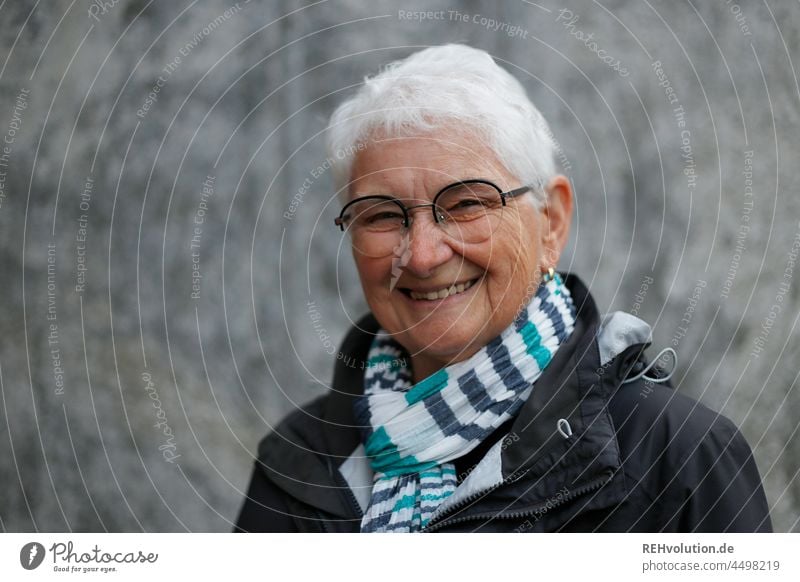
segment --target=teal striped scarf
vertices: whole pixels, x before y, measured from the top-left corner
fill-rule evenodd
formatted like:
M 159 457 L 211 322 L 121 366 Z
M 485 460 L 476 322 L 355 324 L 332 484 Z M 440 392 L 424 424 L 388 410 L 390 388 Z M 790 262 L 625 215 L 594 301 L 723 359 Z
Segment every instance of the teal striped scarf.
M 445 367 L 414 385 L 405 350 L 382 329 L 376 334 L 368 354 L 364 394 L 355 403 L 356 418 L 364 429 L 363 440 L 374 474 L 371 499 L 361 523 L 361 532 L 415 532 L 425 527 L 442 501 L 452 494 L 457 485 L 455 466 L 451 461 L 471 451 L 496 428 L 516 415 L 531 393 L 534 383 L 551 360 L 558 347 L 567 340 L 574 328 L 575 310 L 569 291 L 557 273 L 552 279 L 541 285 L 528 305 L 502 333 L 467 360 Z

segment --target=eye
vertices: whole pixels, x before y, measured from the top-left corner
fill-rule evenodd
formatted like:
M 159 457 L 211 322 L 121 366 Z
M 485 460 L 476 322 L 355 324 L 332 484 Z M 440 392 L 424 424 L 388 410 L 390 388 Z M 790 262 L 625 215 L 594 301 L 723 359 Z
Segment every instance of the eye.
M 400 222 L 403 220 L 403 216 L 400 212 L 386 211 L 379 211 L 364 217 L 366 224 L 377 224 L 384 223 L 388 221 L 395 222 Z
M 397 202 L 378 197 L 372 198 L 358 199 L 350 205 L 348 214 L 351 226 L 371 231 L 401 228 L 404 223 L 404 213 Z
M 467 208 L 475 206 L 479 206 L 481 207 L 486 205 L 485 201 L 477 198 L 471 197 L 465 197 L 461 199 L 454 201 L 448 210 L 454 210 Z
M 469 220 L 485 216 L 487 212 L 492 211 L 502 203 L 498 190 L 488 184 L 480 183 L 468 183 L 454 186 L 442 192 L 437 202 L 439 206 L 453 220 Z

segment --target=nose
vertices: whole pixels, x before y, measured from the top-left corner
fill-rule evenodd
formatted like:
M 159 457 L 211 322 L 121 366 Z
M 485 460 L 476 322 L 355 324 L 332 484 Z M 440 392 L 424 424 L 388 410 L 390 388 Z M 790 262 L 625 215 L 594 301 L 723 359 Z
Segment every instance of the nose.
M 454 252 L 448 241 L 447 235 L 443 231 L 434 221 L 430 208 L 417 208 L 413 214 L 410 225 L 406 232 L 408 239 L 407 254 L 403 267 L 414 276 L 422 279 L 432 276 L 438 266 L 444 264 L 453 256 Z

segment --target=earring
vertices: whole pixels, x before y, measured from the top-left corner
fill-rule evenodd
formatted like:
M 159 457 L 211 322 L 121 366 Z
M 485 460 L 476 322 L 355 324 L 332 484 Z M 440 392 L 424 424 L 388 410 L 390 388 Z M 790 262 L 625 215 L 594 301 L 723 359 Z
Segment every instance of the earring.
M 551 267 L 549 268 L 548 268 L 547 272 L 543 274 L 542 281 L 543 283 L 547 283 L 554 279 L 556 274 L 555 275 L 555 270 Z

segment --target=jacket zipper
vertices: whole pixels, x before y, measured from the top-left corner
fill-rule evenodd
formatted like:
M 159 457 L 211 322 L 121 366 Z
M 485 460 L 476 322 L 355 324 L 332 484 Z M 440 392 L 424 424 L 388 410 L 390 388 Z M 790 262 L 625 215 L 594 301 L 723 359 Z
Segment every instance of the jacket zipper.
M 321 533 L 329 533 L 329 529 L 325 518 L 321 511 L 317 510 L 316 509 L 316 513 L 318 517 L 318 523 L 321 530 Z
M 470 495 L 450 508 L 419 531 L 424 532 L 432 531 L 440 526 L 443 522 L 446 516 L 454 513 L 473 502 L 473 501 L 494 491 L 504 485 L 512 483 L 522 478 L 530 469 L 526 469 L 520 473 L 514 473 L 502 481 L 488 488 Z
M 473 520 L 490 519 L 518 519 L 532 516 L 538 513 L 550 503 L 549 511 L 576 498 L 599 489 L 613 479 L 613 470 L 605 471 L 599 478 L 594 479 L 579 487 L 574 489 L 557 501 L 545 501 L 529 510 L 505 513 L 484 513 L 458 517 L 447 520 L 443 518 L 447 515 L 452 513 L 480 496 L 486 495 L 503 485 L 520 479 L 527 471 L 508 479 L 490 488 L 470 496 L 450 509 L 433 523 L 423 528 L 420 532 L 432 532 L 445 526 Z
M 346 490 L 348 499 L 350 502 L 355 514 L 361 516 L 362 514 L 362 510 L 349 486 L 345 485 Z

